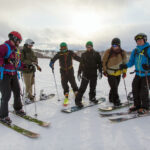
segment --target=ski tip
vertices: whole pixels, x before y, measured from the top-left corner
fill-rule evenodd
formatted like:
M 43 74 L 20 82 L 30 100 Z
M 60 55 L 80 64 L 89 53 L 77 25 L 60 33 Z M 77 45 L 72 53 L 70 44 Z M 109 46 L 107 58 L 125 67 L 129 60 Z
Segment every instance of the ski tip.
M 46 122 L 42 122 L 42 124 L 39 124 L 43 127 L 48 127 L 52 124 Z
M 39 138 L 40 136 L 40 134 L 36 133 L 33 134 L 28 136 L 28 137 L 33 138 Z

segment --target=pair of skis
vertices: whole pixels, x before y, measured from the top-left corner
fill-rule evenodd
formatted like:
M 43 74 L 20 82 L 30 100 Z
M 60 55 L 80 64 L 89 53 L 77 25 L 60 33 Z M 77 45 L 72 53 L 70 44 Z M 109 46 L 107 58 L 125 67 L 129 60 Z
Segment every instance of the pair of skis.
M 1 121 L 0 122 L 0 123 L 6 126 L 6 127 L 10 128 L 15 131 L 21 134 L 31 138 L 38 138 L 40 135 L 39 134 L 29 130 L 23 128 L 12 123 L 10 124 L 5 123 Z M 39 125 L 40 126 L 45 127 L 49 127 L 50 125 L 50 123 L 45 122 L 38 119 L 32 117 L 28 115 L 20 116 L 22 115 L 17 114 L 13 111 L 10 112 L 24 119 L 35 123 Z

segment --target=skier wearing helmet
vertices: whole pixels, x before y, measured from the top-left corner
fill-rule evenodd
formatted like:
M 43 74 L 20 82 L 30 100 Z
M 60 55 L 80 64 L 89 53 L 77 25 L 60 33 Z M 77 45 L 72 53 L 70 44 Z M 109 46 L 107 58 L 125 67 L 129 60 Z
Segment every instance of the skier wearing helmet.
M 89 94 L 89 98 L 90 102 L 97 103 L 98 103 L 98 100 L 96 100 L 96 94 L 97 76 L 97 70 L 99 70 L 99 76 L 101 80 L 102 76 L 102 65 L 101 58 L 100 54 L 93 49 L 93 43 L 90 41 L 89 40 L 86 44 L 86 48 L 87 50 L 82 54 L 81 59 L 81 60 L 78 72 L 78 80 L 80 81 L 81 77 L 82 78 L 80 87 L 77 95 L 75 99 L 75 102 L 78 107 L 81 108 L 83 107 L 82 100 L 83 95 L 85 92 L 87 88 L 87 87 L 89 83 L 90 90 Z
M 40 72 L 41 70 L 41 69 L 38 65 L 38 61 L 36 56 L 33 50 L 32 51 L 33 44 L 34 46 L 34 41 L 31 39 L 27 39 L 25 42 L 23 49 L 21 53 L 21 60 L 26 67 L 27 68 L 23 70 L 23 77 L 25 82 L 26 88 L 26 96 L 25 103 L 27 104 L 32 103 L 33 100 L 34 102 L 34 96 L 32 94 L 32 87 L 34 83 L 34 75 L 36 70 L 35 66 L 37 66 L 37 68 Z
M 2 96 L 1 99 L 0 116 L 0 120 L 5 123 L 11 123 L 11 119 L 9 118 L 8 103 L 10 99 L 12 90 L 14 97 L 14 105 L 13 105 L 15 112 L 19 114 L 20 115 L 25 115 L 25 113 L 22 109 L 22 105 L 20 95 L 20 88 L 17 74 L 17 70 L 22 67 L 22 65 L 20 59 L 20 52 L 18 49 L 20 42 L 21 44 L 22 39 L 21 34 L 15 31 L 11 32 L 8 34 L 9 40 L 4 43 L 5 44 L 0 45 L 0 91 Z
M 140 114 L 144 114 L 148 112 L 149 108 L 149 94 L 150 76 L 150 72 L 149 68 L 150 62 L 150 46 L 148 42 L 147 41 L 147 35 L 143 33 L 140 33 L 135 36 L 135 40 L 137 45 L 135 49 L 132 52 L 128 63 L 120 65 L 120 68 L 123 69 L 131 67 L 134 65 L 135 67 L 135 72 L 136 74 L 133 80 L 132 85 L 132 89 L 134 104 L 134 106 L 129 109 L 130 112 L 135 111 L 136 111 Z
M 69 50 L 68 49 L 67 44 L 64 42 L 63 41 L 60 45 L 60 52 L 59 52 L 54 56 L 55 57 L 51 59 L 50 66 L 53 70 L 54 68 L 54 64 L 57 59 L 59 59 L 60 68 L 61 78 L 61 83 L 64 90 L 65 99 L 64 100 L 64 106 L 67 106 L 69 102 L 68 98 L 69 92 L 69 88 L 68 83 L 69 81 L 75 94 L 76 95 L 78 91 L 78 88 L 75 80 L 74 73 L 73 64 L 72 60 L 75 59 L 75 60 L 80 62 L 80 57 L 76 55 L 73 51 Z

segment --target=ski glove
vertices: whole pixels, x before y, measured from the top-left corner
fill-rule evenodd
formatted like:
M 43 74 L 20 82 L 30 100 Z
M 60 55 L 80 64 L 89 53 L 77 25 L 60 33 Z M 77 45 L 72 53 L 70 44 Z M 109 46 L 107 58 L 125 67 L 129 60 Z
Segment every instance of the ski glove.
M 51 61 L 49 65 L 51 69 L 54 69 L 54 63 L 52 62 Z
M 144 70 L 150 70 L 150 65 L 146 64 L 143 64 L 142 66 Z
M 119 68 L 120 70 L 127 69 L 127 65 L 125 64 L 120 64 Z
M 41 67 L 37 65 L 37 70 L 39 70 L 41 72 L 42 71 Z

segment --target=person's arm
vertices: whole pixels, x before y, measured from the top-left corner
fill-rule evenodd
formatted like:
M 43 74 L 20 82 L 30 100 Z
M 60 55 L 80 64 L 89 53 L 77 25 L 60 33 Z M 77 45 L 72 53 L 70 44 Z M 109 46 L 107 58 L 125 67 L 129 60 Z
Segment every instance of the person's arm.
M 108 60 L 109 54 L 109 52 L 107 50 L 104 54 L 102 61 L 102 65 L 104 73 L 108 72 L 107 71 L 107 67 L 106 64 Z
M 77 56 L 77 53 L 76 55 L 73 51 L 72 54 L 73 59 L 74 59 L 79 62 L 81 61 L 81 57 Z
M 58 52 L 51 60 L 49 65 L 53 70 L 54 68 L 54 64 L 57 59 L 59 59 L 60 56 Z
M 123 53 L 123 62 L 122 60 L 123 64 L 125 64 L 127 63 L 127 54 L 124 50 Z M 125 74 L 126 74 L 127 70 L 128 69 L 123 69 L 122 73 Z
M 4 63 L 4 56 L 7 54 L 8 50 L 7 46 L 3 44 L 3 45 L 0 46 L 0 66 L 2 67 Z
M 82 73 L 84 68 L 84 58 L 83 60 L 84 56 L 82 53 L 80 60 L 80 64 L 78 70 L 78 75 Z
M 127 68 L 132 67 L 134 65 L 135 61 L 135 50 L 133 50 L 130 57 L 129 62 L 125 65 L 127 65 Z
M 99 53 L 97 53 L 97 57 L 98 67 L 99 72 L 102 73 L 102 64 L 101 57 Z

